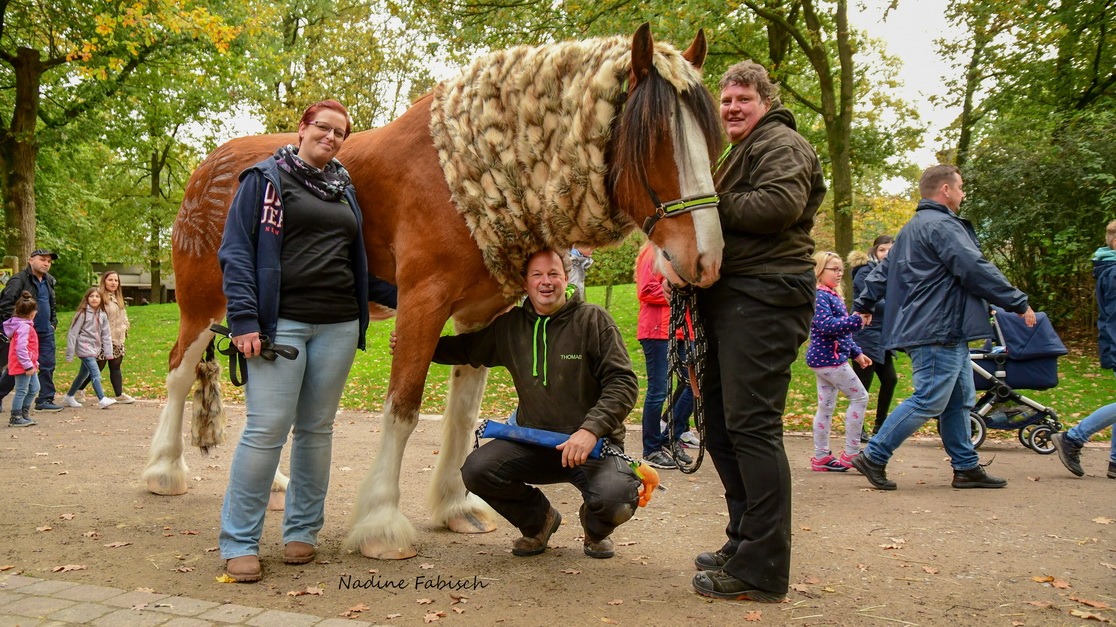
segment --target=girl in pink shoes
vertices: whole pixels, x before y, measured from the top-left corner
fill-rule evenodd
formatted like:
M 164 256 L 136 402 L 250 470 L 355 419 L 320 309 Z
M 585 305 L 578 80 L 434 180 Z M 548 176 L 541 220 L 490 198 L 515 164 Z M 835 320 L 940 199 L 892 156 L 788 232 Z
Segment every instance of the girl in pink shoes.
M 860 329 L 863 321 L 860 316 L 848 314 L 839 291 L 844 268 L 841 258 L 835 252 L 819 252 L 814 255 L 817 284 L 816 304 L 806 356 L 807 365 L 813 370 L 817 378 L 818 406 L 813 425 L 815 452 L 811 462 L 811 469 L 820 472 L 843 472 L 851 468 L 851 459 L 859 453 L 861 432 L 868 399 L 868 393 L 849 363 L 850 358 L 865 369 L 872 364 L 871 359 L 864 355 L 852 338 L 852 333 Z M 838 459 L 830 452 L 830 430 L 838 392 L 844 393 L 850 400 L 845 417 L 845 449 Z
M 116 403 L 115 399 L 104 395 L 100 371 L 97 365 L 98 355 L 112 355 L 112 342 L 108 318 L 102 305 L 102 299 L 97 287 L 93 287 L 86 292 L 71 323 L 67 338 L 66 361 L 72 361 L 75 356 L 82 362 L 79 371 L 63 401 L 63 405 L 74 407 L 81 407 L 73 397 L 88 374 L 91 379 L 94 390 L 99 400 L 98 407 L 104 409 Z

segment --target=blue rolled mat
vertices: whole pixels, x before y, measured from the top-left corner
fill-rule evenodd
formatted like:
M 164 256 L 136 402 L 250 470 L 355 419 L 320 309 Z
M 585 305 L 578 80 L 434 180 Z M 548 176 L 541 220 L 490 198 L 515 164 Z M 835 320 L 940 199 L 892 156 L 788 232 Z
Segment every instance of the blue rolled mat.
M 500 439 L 552 448 L 556 447 L 566 441 L 571 436 L 567 434 L 538 429 L 509 425 L 505 423 L 491 420 L 485 422 L 479 435 L 482 438 Z M 588 456 L 594 460 L 602 457 L 604 442 L 603 438 L 598 441 Z

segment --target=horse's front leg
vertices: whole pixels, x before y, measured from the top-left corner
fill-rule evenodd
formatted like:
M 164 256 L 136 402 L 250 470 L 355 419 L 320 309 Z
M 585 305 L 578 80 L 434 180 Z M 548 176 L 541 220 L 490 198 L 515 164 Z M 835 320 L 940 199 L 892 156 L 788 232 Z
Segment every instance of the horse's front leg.
M 462 481 L 461 471 L 465 458 L 472 449 L 475 428 L 486 381 L 487 369 L 460 365 L 452 369 L 443 426 L 442 446 L 436 464 L 429 495 L 433 522 L 459 533 L 483 533 L 495 530 L 495 512 L 479 498 L 467 492 Z

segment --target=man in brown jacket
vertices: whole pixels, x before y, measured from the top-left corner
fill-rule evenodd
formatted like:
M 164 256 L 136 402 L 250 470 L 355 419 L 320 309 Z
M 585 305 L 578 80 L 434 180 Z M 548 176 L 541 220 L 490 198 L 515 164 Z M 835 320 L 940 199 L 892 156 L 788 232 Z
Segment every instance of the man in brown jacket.
M 624 420 L 635 404 L 639 387 L 622 337 L 612 316 L 599 306 L 585 303 L 579 291 L 567 290 L 567 269 L 560 254 L 546 249 L 529 257 L 523 278 L 528 300 L 476 332 L 440 338 L 433 359 L 436 363 L 508 368 L 519 396 L 518 426 L 570 434 L 569 439 L 555 448 L 495 439 L 469 454 L 462 469 L 463 484 L 523 532 L 512 548 L 513 555 L 528 556 L 544 552 L 549 538 L 561 524 L 561 515 L 535 485 L 566 482 L 578 487 L 585 499 L 578 512 L 584 532 L 584 553 L 593 558 L 609 558 L 615 554 L 610 534 L 620 524 L 631 518 L 637 506 L 639 481 L 630 467 L 615 455 L 590 460 L 589 453 L 602 436 L 622 448 L 625 433 Z
M 702 391 L 705 401 L 705 442 L 724 487 L 729 516 L 726 543 L 721 549 L 697 555 L 693 586 L 698 593 L 716 598 L 780 602 L 788 592 L 791 545 L 791 487 L 789 466 L 782 440 L 782 418 L 791 375 L 790 368 L 808 334 L 815 298 L 811 228 L 826 190 L 819 161 L 813 147 L 797 133 L 793 115 L 779 104 L 778 91 L 761 66 L 747 60 L 730 67 L 721 80 L 721 119 L 730 143 L 714 172 L 725 244 L 721 279 L 699 294 L 699 305 L 705 321 L 708 346 Z

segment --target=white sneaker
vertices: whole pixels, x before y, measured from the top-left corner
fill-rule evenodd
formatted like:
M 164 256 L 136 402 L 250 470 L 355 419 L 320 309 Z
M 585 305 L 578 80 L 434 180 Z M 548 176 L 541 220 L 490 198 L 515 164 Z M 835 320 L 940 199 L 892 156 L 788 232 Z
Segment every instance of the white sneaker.
M 86 393 L 83 389 L 76 392 L 73 397 L 74 399 L 80 402 L 84 401 L 86 397 Z
M 700 440 L 694 432 L 690 431 L 686 431 L 680 436 L 680 440 L 685 444 L 690 445 L 695 447 L 700 444 Z
M 62 405 L 67 407 L 78 408 L 82 407 L 82 403 L 76 400 L 73 396 L 66 395 L 62 397 Z
M 117 403 L 124 404 L 131 404 L 135 402 L 134 398 L 127 394 L 121 394 L 115 398 Z
M 101 409 L 109 408 L 108 407 L 117 403 L 117 401 L 113 398 L 107 396 L 103 398 L 98 402 L 98 407 Z

